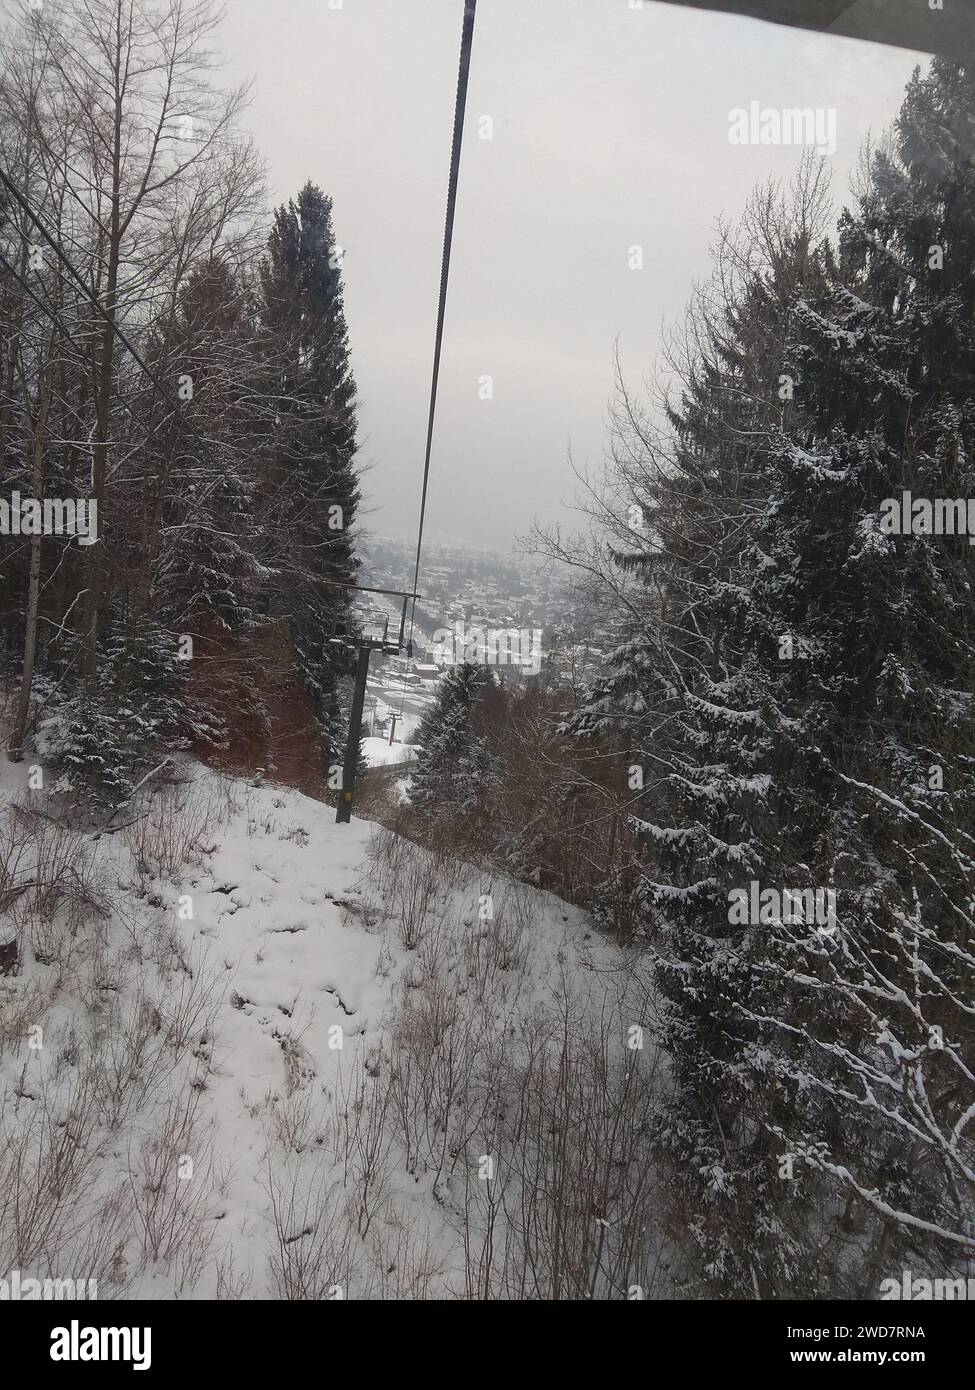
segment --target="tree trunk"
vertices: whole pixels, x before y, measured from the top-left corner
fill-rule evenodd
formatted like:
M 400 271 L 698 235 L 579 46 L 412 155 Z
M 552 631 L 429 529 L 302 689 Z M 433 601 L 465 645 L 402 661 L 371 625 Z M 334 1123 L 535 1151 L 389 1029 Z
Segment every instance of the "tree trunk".
M 95 394 L 96 426 L 92 458 L 91 497 L 97 505 L 100 529 L 102 522 L 114 358 L 114 332 L 116 317 L 116 298 L 122 233 L 121 208 L 122 95 L 120 90 L 121 40 L 119 35 L 115 55 L 115 99 L 112 153 L 112 191 L 105 304 L 106 318 L 100 344 L 98 377 Z M 105 548 L 101 537 L 88 548 L 88 580 L 84 629 L 85 637 L 81 676 L 87 685 L 93 684 L 96 676 L 99 613 L 105 581 L 104 558 Z
M 23 669 L 14 724 L 8 747 L 8 758 L 15 762 L 21 761 L 30 707 L 30 701 L 36 654 L 39 606 L 42 534 L 33 534 L 31 538 L 28 596 L 26 613 Z M 39 501 L 43 498 L 44 480 L 44 441 L 49 400 L 48 375 L 46 370 L 41 373 L 40 396 L 34 435 L 32 466 L 32 482 L 33 494 Z M 50 347 L 53 352 L 53 333 Z

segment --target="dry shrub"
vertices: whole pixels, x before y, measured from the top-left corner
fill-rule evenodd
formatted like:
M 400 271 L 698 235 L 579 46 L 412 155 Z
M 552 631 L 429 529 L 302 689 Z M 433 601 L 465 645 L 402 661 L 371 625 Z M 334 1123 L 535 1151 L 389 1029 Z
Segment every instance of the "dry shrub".
M 450 974 L 432 976 L 406 995 L 392 1027 L 390 1093 L 408 1172 L 415 1173 L 421 1168 L 433 1172 L 435 1184 L 451 1168 L 473 1126 L 472 1111 L 479 1103 L 477 1079 L 490 1037 L 496 1034 L 498 1023 L 490 1002 L 471 993 L 460 994 Z
M 77 1232 L 80 1215 L 89 1200 L 100 1162 L 94 1137 L 97 1121 L 91 1077 L 81 1072 L 66 1098 L 60 1099 L 55 1088 L 41 1086 L 36 1094 L 22 1094 L 11 1113 L 0 1111 L 0 1189 L 3 1193 L 0 1258 L 4 1268 L 25 1267 Z
M 125 951 L 98 954 L 91 963 L 91 972 L 78 987 L 90 1017 L 86 1042 L 88 1063 L 95 1081 L 96 1104 L 101 1122 L 114 1131 L 152 1100 L 178 1068 L 186 1069 L 196 1085 L 202 1084 L 210 1068 L 215 1036 L 215 1025 L 227 983 L 209 969 L 204 954 L 191 963 L 186 961 L 173 982 L 171 974 L 164 975 L 158 994 L 150 990 L 141 972 L 133 986 L 128 984 L 130 970 Z
M 47 984 L 38 978 L 26 979 L 22 977 L 6 978 L 0 977 L 0 1062 L 7 1052 L 17 1053 L 29 1036 L 30 1030 L 42 1022 L 53 1000 L 55 987 Z
M 147 807 L 122 831 L 123 839 L 133 858 L 142 891 L 146 892 L 156 879 L 174 880 L 185 863 L 197 859 L 211 847 L 213 832 L 220 820 L 220 807 L 215 797 L 204 785 L 195 782 L 187 785 L 168 784 L 149 796 Z
M 408 774 L 408 763 L 398 764 L 371 768 L 356 786 L 354 796 L 354 812 L 358 817 L 383 824 L 394 823 L 401 805 L 398 781 Z
M 332 1177 L 323 1154 L 293 1156 L 281 1164 L 269 1157 L 265 1187 L 270 1203 L 271 1236 L 268 1262 L 274 1296 L 280 1299 L 316 1301 L 348 1298 L 360 1255 L 358 1237 L 348 1217 L 345 1193 L 339 1179 Z
M 23 959 L 24 946 L 29 942 L 39 964 L 56 965 L 61 973 L 68 964 L 76 938 L 84 924 L 104 921 L 108 914 L 103 887 L 94 866 L 94 849 L 84 836 L 26 803 L 10 803 L 0 813 L 0 911 L 11 926 L 7 934 L 0 930 L 0 943 L 6 936 L 15 941 L 16 968 L 5 973 L 14 973 Z
M 96 1109 L 100 1122 L 116 1131 L 172 1073 L 177 1061 L 166 1048 L 162 1021 L 156 1001 L 149 996 L 141 980 L 130 995 L 122 994 L 120 983 L 102 986 L 98 1012 L 92 1021 L 87 1040 L 88 1066 L 94 1081 Z
M 215 1297 L 219 1301 L 244 1301 L 253 1282 L 253 1266 L 249 1265 L 246 1271 L 237 1270 L 236 1257 L 232 1243 L 215 1261 L 216 1285 Z
M 249 787 L 237 777 L 218 769 L 210 768 L 208 775 L 214 789 L 214 798 L 218 809 L 218 819 L 224 821 L 234 818 L 249 807 L 251 800 L 251 792 Z
M 522 1019 L 515 1037 L 506 1039 L 493 1065 L 499 1079 L 496 1105 L 484 1108 L 486 1122 L 473 1138 L 464 1172 L 464 1220 L 468 1297 L 544 1300 L 652 1297 L 662 1252 L 652 1142 L 658 1089 L 654 1057 L 625 1051 L 625 1018 L 607 1011 L 599 1020 L 567 999 Z M 486 1180 L 481 1169 L 485 1157 L 493 1159 L 493 1176 Z
M 210 969 L 207 956 L 201 951 L 195 960 L 188 960 L 184 954 L 180 956 L 176 985 L 169 983 L 159 998 L 157 1006 L 162 1019 L 167 1043 L 179 1052 L 193 1043 L 193 1055 L 207 1061 L 212 1051 L 215 1024 L 229 983 Z
M 385 1203 L 390 1169 L 393 1132 L 388 1064 L 381 1053 L 374 1052 L 367 1056 L 358 1053 L 348 1077 L 340 1067 L 334 1100 L 334 1134 L 337 1141 L 334 1152 L 341 1163 L 343 1187 L 350 1193 L 348 1208 L 359 1235 L 365 1238 L 377 1213 Z
M 379 825 L 371 834 L 368 847 L 369 865 L 367 880 L 369 887 L 374 889 L 383 900 L 390 899 L 402 866 L 411 849 L 410 842 L 394 831 Z
M 480 993 L 507 993 L 511 977 L 517 977 L 528 962 L 532 941 L 530 926 L 533 912 L 530 892 L 514 884 L 500 895 L 492 895 L 492 914 L 484 919 L 478 918 L 463 938 L 463 972 L 472 987 Z
M 124 1189 L 99 1190 L 104 1158 L 98 1145 L 92 1076 L 80 1069 L 63 1095 L 55 1086 L 43 1084 L 36 1095 L 22 1096 L 13 1112 L 0 1115 L 0 1265 L 5 1269 L 35 1270 L 39 1278 L 97 1279 L 103 1286 L 98 1295 L 106 1298 L 110 1281 L 118 1289 L 123 1282 L 122 1258 L 130 1212 Z
M 313 1149 L 320 1149 L 331 1142 L 333 1133 L 333 1120 L 324 1103 L 324 1093 L 304 1087 L 284 1098 L 274 1097 L 270 1110 L 269 1142 L 277 1143 L 289 1153 L 301 1154 Z
M 414 950 L 419 944 L 424 933 L 430 929 L 430 920 L 434 915 L 445 887 L 437 858 L 411 845 L 399 865 L 392 887 L 391 903 L 394 915 L 397 919 L 400 940 L 405 949 Z
M 627 1050 L 628 1024 L 644 1015 L 646 1000 L 626 973 L 599 981 L 563 967 L 548 984 L 549 1004 L 528 1006 L 525 996 L 538 902 L 533 891 L 516 884 L 474 884 L 478 905 L 491 905 L 461 932 L 447 926 L 443 893 L 473 884 L 478 871 L 451 863 L 441 848 L 423 853 L 386 829 L 374 834 L 370 855 L 378 886 L 399 919 L 402 942 L 417 952 L 401 983 L 390 1043 L 388 1109 L 408 1173 L 431 1175 L 435 1196 L 458 1225 L 465 1256 L 464 1296 L 493 1299 L 605 1299 L 659 1296 L 665 1250 L 652 1140 L 661 1085 L 654 1052 Z M 396 1226 L 393 1210 L 383 1208 L 381 1236 L 394 1247 Z M 390 1297 L 402 1296 L 395 1271 L 380 1285 Z
M 212 1194 L 212 1134 L 201 1133 L 198 1121 L 199 1092 L 192 1088 L 176 1089 L 161 1109 L 152 1130 L 134 1155 L 130 1147 L 128 1159 L 128 1180 L 141 1250 L 141 1268 L 160 1262 L 177 1273 L 177 1287 L 195 1284 L 205 1263 L 213 1237 L 210 1206 Z
M 406 1219 L 390 1201 L 382 1212 L 370 1240 L 370 1250 L 373 1275 L 366 1296 L 382 1300 L 422 1301 L 441 1295 L 446 1259 L 435 1249 L 428 1227 L 421 1227 L 417 1219 Z

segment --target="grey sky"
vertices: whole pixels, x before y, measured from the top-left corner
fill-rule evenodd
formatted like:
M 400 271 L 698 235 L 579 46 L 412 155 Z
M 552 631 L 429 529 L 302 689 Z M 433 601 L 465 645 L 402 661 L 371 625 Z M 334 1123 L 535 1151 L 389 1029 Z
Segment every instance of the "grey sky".
M 562 506 L 575 492 L 566 451 L 582 462 L 601 458 L 617 334 L 628 376 L 636 380 L 654 365 L 662 324 L 677 319 L 693 279 L 706 275 L 715 217 L 737 215 L 752 186 L 772 173 L 787 177 L 800 156 L 796 148 L 729 145 L 729 111 L 757 99 L 763 107 L 833 107 L 837 110 L 836 193 L 841 202 L 863 138 L 891 122 L 918 54 L 645 1 L 642 11 L 621 0 L 479 0 L 427 517 L 427 536 L 505 550 L 532 519 L 572 520 Z M 230 0 L 222 39 L 232 77 L 257 77 L 249 124 L 268 160 L 274 201 L 285 200 L 309 177 L 333 196 L 336 237 L 345 249 L 346 304 L 358 387 L 370 530 L 409 537 L 415 532 L 426 421 L 457 62 L 463 0 L 342 0 Z M 628 251 L 636 243 L 644 248 L 645 269 L 629 270 Z M 494 400 L 479 400 L 478 380 L 493 377 Z M 477 138 L 481 115 L 493 118 L 493 140 Z

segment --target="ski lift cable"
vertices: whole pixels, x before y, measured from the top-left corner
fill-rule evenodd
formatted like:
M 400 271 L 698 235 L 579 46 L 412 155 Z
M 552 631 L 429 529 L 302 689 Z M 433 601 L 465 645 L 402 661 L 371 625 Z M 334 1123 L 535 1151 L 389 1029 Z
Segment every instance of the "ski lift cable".
M 476 6 L 476 0 L 465 0 L 465 5 L 460 50 L 446 210 L 437 320 L 421 493 L 407 653 L 412 654 L 416 602 L 435 419 L 444 328 L 447 291 L 469 77 Z M 400 718 L 405 705 L 406 683 L 404 673 Z

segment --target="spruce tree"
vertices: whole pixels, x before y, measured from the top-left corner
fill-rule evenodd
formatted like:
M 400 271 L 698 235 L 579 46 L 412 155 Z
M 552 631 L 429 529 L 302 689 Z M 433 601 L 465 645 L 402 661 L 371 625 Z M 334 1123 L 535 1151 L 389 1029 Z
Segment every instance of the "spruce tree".
M 343 741 L 335 683 L 348 666 L 347 638 L 354 629 L 349 593 L 334 583 L 353 583 L 357 569 L 352 534 L 360 494 L 354 464 L 356 445 L 355 386 L 350 366 L 341 277 L 341 254 L 331 227 L 331 200 L 309 181 L 294 201 L 276 210 L 262 274 L 262 320 L 272 339 L 276 363 L 283 364 L 279 391 L 277 431 L 269 464 L 268 493 L 277 514 L 273 530 L 279 545 L 272 562 L 279 575 L 273 598 L 273 612 L 287 620 L 298 666 L 321 728 L 324 755 L 332 761 Z
M 886 1261 L 922 1239 L 932 1264 L 972 1247 L 971 1039 L 973 859 L 971 597 L 975 552 L 959 537 L 885 534 L 885 504 L 906 489 L 923 498 L 966 498 L 972 494 L 972 290 L 967 279 L 975 250 L 972 83 L 958 67 L 940 62 L 911 84 L 891 150 L 875 157 L 860 206 L 842 218 L 838 257 L 797 230 L 779 242 L 792 256 L 749 273 L 698 342 L 706 345 L 671 421 L 673 453 L 645 490 L 653 535 L 643 549 L 619 550 L 619 564 L 653 581 L 644 606 L 631 606 L 611 681 L 583 716 L 594 726 L 614 717 L 634 730 L 634 760 L 667 770 L 641 798 L 648 867 L 640 888 L 676 1088 L 661 1130 L 679 1208 L 693 1235 L 706 1281 L 725 1293 L 804 1296 L 875 1293 Z M 731 904 L 755 889 L 835 893 L 835 918 L 771 906 L 743 919 Z
M 262 442 L 267 424 L 263 395 L 269 374 L 260 361 L 257 327 L 247 288 L 227 261 L 217 256 L 191 273 L 172 324 L 158 334 L 154 346 L 159 365 L 180 393 L 181 418 L 160 441 L 161 467 L 145 488 L 144 511 L 164 510 L 166 523 L 159 543 L 154 588 L 155 605 L 175 630 L 199 636 L 217 630 L 245 635 L 253 626 L 262 579 L 261 559 L 266 547 L 253 457 Z M 202 458 L 189 428 L 211 444 Z
M 475 713 L 479 701 L 496 684 L 488 667 L 465 662 L 446 671 L 440 682 L 435 704 L 421 722 L 417 735 L 417 752 L 410 783 L 410 803 L 416 810 L 432 819 L 459 820 L 475 812 L 480 784 L 491 775 L 491 760 L 487 739 L 475 729 Z
M 769 1124 L 863 1231 L 869 1253 L 858 1293 L 874 1294 L 888 1262 L 924 1257 L 936 1273 L 975 1248 L 975 1164 L 972 996 L 975 983 L 975 649 L 972 633 L 975 550 L 958 534 L 893 534 L 887 520 L 906 491 L 927 502 L 975 497 L 975 414 L 970 393 L 975 354 L 975 165 L 975 81 L 957 65 L 940 60 L 910 82 L 891 146 L 875 155 L 860 203 L 840 223 L 840 272 L 822 292 L 797 306 L 795 354 L 800 365 L 796 427 L 773 452 L 774 497 L 756 537 L 754 604 L 799 639 L 790 665 L 789 698 L 775 712 L 789 749 L 786 790 L 806 826 L 783 871 L 798 874 L 800 853 L 814 881 L 836 887 L 836 935 L 791 928 L 773 932 L 761 975 L 772 1003 L 763 1008 L 762 1043 L 746 1059 L 770 1088 L 793 1098 L 778 1121 L 769 1103 Z

